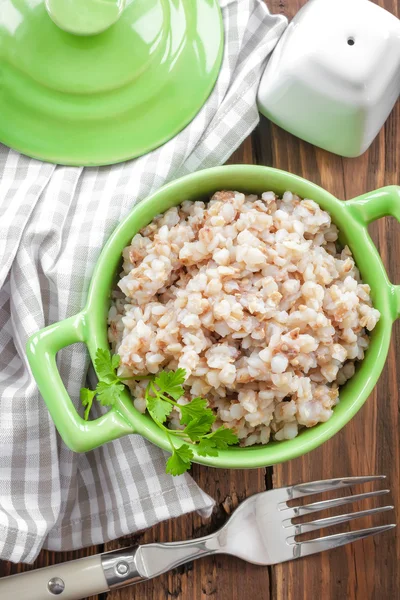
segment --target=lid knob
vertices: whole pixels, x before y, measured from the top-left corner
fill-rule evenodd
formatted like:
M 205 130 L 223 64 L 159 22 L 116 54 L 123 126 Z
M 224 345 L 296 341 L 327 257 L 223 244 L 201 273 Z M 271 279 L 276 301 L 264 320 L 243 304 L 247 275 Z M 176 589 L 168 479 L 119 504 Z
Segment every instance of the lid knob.
M 107 29 L 118 20 L 125 7 L 126 0 L 45 0 L 46 9 L 50 17 L 57 26 L 68 33 L 83 36 L 95 35 Z

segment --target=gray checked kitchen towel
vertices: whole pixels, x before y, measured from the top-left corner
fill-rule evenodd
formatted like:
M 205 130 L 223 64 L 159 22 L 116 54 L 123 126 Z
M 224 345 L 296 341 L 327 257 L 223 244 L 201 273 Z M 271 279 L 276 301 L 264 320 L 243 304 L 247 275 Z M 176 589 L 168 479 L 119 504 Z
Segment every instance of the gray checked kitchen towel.
M 159 521 L 194 510 L 211 511 L 214 501 L 187 475 L 174 478 L 165 474 L 165 454 L 136 434 L 123 438 L 84 455 L 73 454 L 60 440 L 28 367 L 24 349 L 29 336 L 45 326 L 77 313 L 84 304 L 93 268 L 103 245 L 119 221 L 142 199 L 170 180 L 198 169 L 222 164 L 257 124 L 256 92 L 265 62 L 286 26 L 286 20 L 280 16 L 271 16 L 262 0 L 221 0 L 226 35 L 223 65 L 218 81 L 208 101 L 190 125 L 164 146 L 138 159 L 111 167 L 79 168 L 56 166 L 27 158 L 0 145 L 0 558 L 17 562 L 32 562 L 42 547 L 54 550 L 68 550 L 101 543 L 148 527 Z M 77 345 L 61 351 L 58 362 L 62 377 L 71 396 L 78 405 L 80 387 L 84 385 L 88 366 L 88 357 L 84 347 Z

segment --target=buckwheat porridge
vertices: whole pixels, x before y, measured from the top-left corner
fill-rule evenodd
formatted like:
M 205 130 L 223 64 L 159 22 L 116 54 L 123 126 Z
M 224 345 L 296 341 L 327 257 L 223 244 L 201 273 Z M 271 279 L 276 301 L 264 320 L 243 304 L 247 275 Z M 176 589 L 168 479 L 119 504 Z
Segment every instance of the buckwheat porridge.
M 186 202 L 157 217 L 136 235 L 123 253 L 123 270 L 109 315 L 109 340 L 122 359 L 119 372 L 122 376 L 141 375 L 181 367 L 186 370 L 185 395 L 178 402 L 187 403 L 197 396 L 205 397 L 217 415 L 216 428 L 222 424 L 235 429 L 242 446 L 294 438 L 301 428 L 328 421 L 338 400 L 338 387 L 351 378 L 369 343 L 368 332 L 374 328 L 381 314 L 371 305 L 369 286 L 362 283 L 349 248 L 340 249 L 337 243 L 338 232 L 329 215 L 314 202 L 286 192 L 281 199 L 269 191 L 258 197 L 229 191 L 216 192 L 209 202 Z M 137 410 L 145 412 L 144 392 L 147 381 L 129 382 Z M 170 421 L 170 428 L 179 428 L 179 414 L 173 410 Z

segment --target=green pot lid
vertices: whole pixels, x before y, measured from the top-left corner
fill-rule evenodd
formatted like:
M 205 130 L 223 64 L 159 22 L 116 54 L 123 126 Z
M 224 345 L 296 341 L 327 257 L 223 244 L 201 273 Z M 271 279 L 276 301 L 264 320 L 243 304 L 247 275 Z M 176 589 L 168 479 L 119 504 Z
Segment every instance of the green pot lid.
M 24 154 L 47 161 L 70 165 L 99 165 L 115 163 L 139 156 L 165 143 L 186 126 L 198 112 L 210 94 L 219 72 L 223 49 L 223 29 L 218 0 L 88 0 L 0 0 L 0 141 Z

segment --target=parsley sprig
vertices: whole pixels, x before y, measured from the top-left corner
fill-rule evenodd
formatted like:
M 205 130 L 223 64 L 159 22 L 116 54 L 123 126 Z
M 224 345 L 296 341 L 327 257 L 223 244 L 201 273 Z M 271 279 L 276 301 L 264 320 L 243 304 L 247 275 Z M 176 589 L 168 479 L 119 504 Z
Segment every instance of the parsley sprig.
M 131 379 L 147 379 L 148 383 L 145 393 L 146 406 L 150 415 L 159 428 L 165 432 L 170 443 L 172 454 L 166 464 L 166 472 L 172 475 L 180 475 L 190 468 L 194 454 L 191 446 L 196 445 L 197 453 L 201 456 L 217 456 L 219 451 L 238 443 L 238 439 L 233 431 L 222 426 L 212 432 L 212 427 L 216 419 L 213 412 L 208 406 L 207 400 L 199 397 L 195 398 L 188 404 L 179 404 L 178 401 L 184 393 L 183 384 L 187 375 L 184 369 L 180 368 L 175 371 L 162 371 L 156 375 L 137 376 L 126 378 L 122 378 L 117 375 L 117 370 L 120 363 L 120 357 L 106 350 L 98 349 L 96 354 L 95 363 L 96 370 L 100 380 L 95 389 L 82 388 L 80 395 L 82 404 L 85 408 L 83 419 L 87 420 L 95 397 L 104 406 L 113 406 L 124 389 L 124 381 Z M 177 430 L 171 430 L 164 424 L 174 408 L 181 414 L 180 423 L 184 428 Z M 180 440 L 180 445 L 175 445 L 176 440 Z

